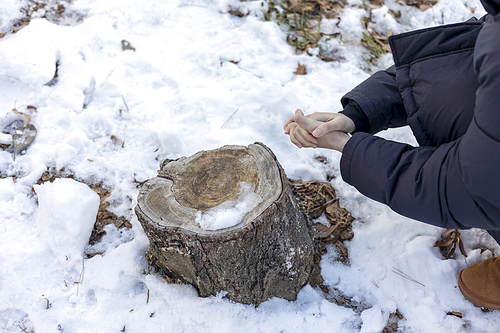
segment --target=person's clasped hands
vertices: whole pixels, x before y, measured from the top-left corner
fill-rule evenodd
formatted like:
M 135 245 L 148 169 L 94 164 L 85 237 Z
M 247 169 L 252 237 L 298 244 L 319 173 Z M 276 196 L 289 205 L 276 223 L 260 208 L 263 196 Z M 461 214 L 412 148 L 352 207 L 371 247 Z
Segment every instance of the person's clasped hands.
M 291 142 L 300 148 L 305 147 L 333 149 L 342 152 L 345 145 L 350 138 L 349 134 L 355 130 L 355 124 L 350 118 L 340 113 L 334 113 L 318 112 L 305 116 L 301 109 L 297 109 L 294 116 L 287 121 L 284 126 L 285 134 L 289 134 Z

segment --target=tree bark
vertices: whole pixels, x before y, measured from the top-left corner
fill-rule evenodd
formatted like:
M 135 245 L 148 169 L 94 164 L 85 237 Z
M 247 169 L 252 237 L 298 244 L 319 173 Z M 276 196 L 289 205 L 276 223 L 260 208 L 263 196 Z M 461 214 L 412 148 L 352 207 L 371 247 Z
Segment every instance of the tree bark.
M 225 146 L 216 150 L 199 152 L 191 157 L 162 161 L 158 175 L 144 183 L 139 193 L 136 213 L 150 241 L 146 257 L 149 263 L 160 271 L 171 282 L 192 284 L 203 298 L 223 291 L 227 293 L 226 297 L 237 302 L 256 305 L 272 297 L 279 297 L 289 300 L 295 300 L 298 292 L 308 282 L 313 266 L 314 248 L 305 220 L 288 185 L 285 173 L 271 150 L 260 142 L 247 146 Z M 255 192 L 264 199 L 250 210 L 238 224 L 227 228 L 214 230 L 203 230 L 195 220 L 197 211 L 204 212 L 224 202 L 237 199 L 239 194 L 238 182 L 247 182 L 255 184 Z

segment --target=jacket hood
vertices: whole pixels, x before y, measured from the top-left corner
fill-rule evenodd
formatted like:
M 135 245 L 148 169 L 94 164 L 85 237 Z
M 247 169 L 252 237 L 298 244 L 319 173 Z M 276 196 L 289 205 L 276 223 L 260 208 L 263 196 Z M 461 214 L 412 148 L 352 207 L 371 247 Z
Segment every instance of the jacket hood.
M 500 0 L 480 0 L 484 7 L 487 12 L 492 15 L 495 15 L 500 12 Z

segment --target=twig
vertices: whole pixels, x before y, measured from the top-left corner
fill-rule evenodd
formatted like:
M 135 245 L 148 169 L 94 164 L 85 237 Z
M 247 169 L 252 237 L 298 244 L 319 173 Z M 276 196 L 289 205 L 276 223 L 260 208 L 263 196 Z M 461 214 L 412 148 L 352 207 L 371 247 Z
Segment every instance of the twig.
M 393 266 L 393 268 L 392 272 L 397 274 L 411 281 L 421 285 L 425 287 L 425 285 L 414 279 L 410 277 L 410 276 L 403 272 Z
M 371 281 L 375 286 L 375 287 L 379 288 L 378 284 L 372 279 Z
M 29 333 L 28 330 L 28 329 L 24 323 L 23 321 L 20 325 L 19 323 L 18 326 L 22 331 L 22 332 Z M 21 325 L 22 323 L 22 327 Z
M 84 269 L 84 264 L 85 260 L 83 254 L 82 255 L 82 267 L 81 272 L 79 278 L 77 283 L 76 281 L 77 287 L 77 291 L 76 295 L 78 296 L 79 291 L 79 287 L 82 283 L 83 285 Z
M 228 124 L 232 117 L 237 113 L 239 109 L 238 109 L 231 114 L 231 115 L 224 123 L 221 127 L 221 129 L 224 129 Z
M 129 108 L 125 100 L 123 95 L 121 95 L 122 99 L 127 110 L 127 112 L 129 112 Z
M 150 293 L 150 291 L 148 287 L 147 298 L 147 303 L 149 303 Z

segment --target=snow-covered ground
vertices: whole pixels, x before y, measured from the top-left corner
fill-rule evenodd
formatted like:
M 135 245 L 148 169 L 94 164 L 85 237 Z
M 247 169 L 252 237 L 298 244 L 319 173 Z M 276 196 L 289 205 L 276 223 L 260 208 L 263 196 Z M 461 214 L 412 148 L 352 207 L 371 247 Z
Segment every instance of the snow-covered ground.
M 397 308 L 405 318 L 398 323 L 401 332 L 499 332 L 500 311 L 483 312 L 463 298 L 456 284 L 457 273 L 467 265 L 500 253 L 500 247 L 482 230 L 463 231 L 468 259 L 458 253 L 447 261 L 433 245 L 443 231 L 405 218 L 364 197 L 342 181 L 339 172 L 339 153 L 323 150 L 298 150 L 283 133 L 282 126 L 298 106 L 306 112 L 340 110 L 340 97 L 370 75 L 362 58 L 364 50 L 358 43 L 364 30 L 359 18 L 369 15 L 361 0 L 349 0 L 339 21 L 329 22 L 342 36 L 330 41 L 345 60 L 326 63 L 313 56 L 299 55 L 286 42 L 286 34 L 277 24 L 265 20 L 261 10 L 267 10 L 267 4 L 260 1 L 212 0 L 127 1 L 123 0 L 76 0 L 66 3 L 66 25 L 57 25 L 42 18 L 34 19 L 19 32 L 0 38 L 0 132 L 18 117 L 11 109 L 29 114 L 38 134 L 26 153 L 15 158 L 8 151 L 0 151 L 0 332 L 380 332 Z M 200 299 L 192 286 L 168 284 L 155 274 L 148 274 L 144 255 L 149 242 L 133 212 L 138 192 L 137 183 L 155 176 L 161 159 L 185 156 L 229 144 L 244 145 L 260 140 L 273 150 L 290 178 L 325 180 L 328 172 L 336 176 L 332 181 L 343 204 L 355 218 L 353 239 L 349 244 L 349 266 L 333 260 L 336 254 L 331 247 L 321 262 L 324 283 L 362 305 L 355 311 L 328 301 L 319 290 L 305 286 L 294 302 L 273 298 L 256 308 L 231 302 L 221 295 Z M 441 0 L 426 12 L 388 0 L 385 6 L 372 10 L 372 22 L 379 32 L 400 32 L 439 24 L 456 22 L 485 14 L 478 0 Z M 104 238 L 91 248 L 87 244 L 99 198 L 83 184 L 65 179 L 41 185 L 34 185 L 47 168 L 64 169 L 77 179 L 92 183 L 102 182 L 111 192 L 109 209 L 119 216 L 125 216 L 132 222 L 132 229 L 107 226 Z M 29 0 L 2 0 L 0 7 L 0 33 L 10 31 Z M 383 133 L 384 137 L 415 144 L 409 130 L 404 128 Z M 307 67 L 307 75 L 295 76 L 298 61 Z M 230 8 L 250 13 L 242 18 L 228 14 Z M 389 54 L 380 59 L 380 68 L 391 64 Z M 83 260 L 83 251 L 104 253 Z M 122 40 L 127 40 L 134 49 L 122 50 Z M 319 155 L 329 158 L 325 165 L 313 158 Z M 0 135 L 0 143 L 9 143 L 10 135 Z M 403 278 L 396 270 L 404 272 L 419 283 Z M 387 9 L 402 11 L 398 20 Z M 57 82 L 47 85 L 57 69 Z M 40 9 L 31 17 L 42 17 L 44 9 Z M 460 311 L 462 318 L 447 313 Z

